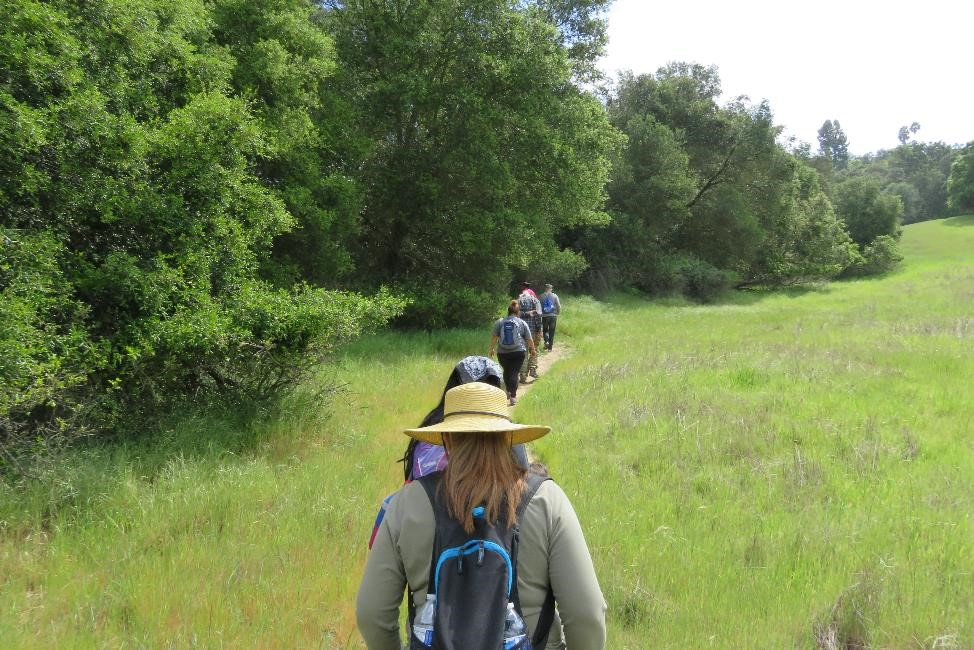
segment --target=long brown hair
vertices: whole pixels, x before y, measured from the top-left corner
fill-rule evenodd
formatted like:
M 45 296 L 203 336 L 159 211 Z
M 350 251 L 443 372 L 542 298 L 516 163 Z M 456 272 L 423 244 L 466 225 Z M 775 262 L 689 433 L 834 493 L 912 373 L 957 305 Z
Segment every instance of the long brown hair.
M 484 505 L 486 522 L 493 523 L 503 519 L 507 526 L 516 524 L 516 510 L 522 493 L 525 470 L 516 465 L 511 453 L 510 433 L 505 432 L 492 433 L 443 434 L 448 445 L 449 463 L 445 471 L 442 487 L 448 512 L 455 519 L 461 522 L 465 531 L 471 534 L 475 528 L 471 509 Z

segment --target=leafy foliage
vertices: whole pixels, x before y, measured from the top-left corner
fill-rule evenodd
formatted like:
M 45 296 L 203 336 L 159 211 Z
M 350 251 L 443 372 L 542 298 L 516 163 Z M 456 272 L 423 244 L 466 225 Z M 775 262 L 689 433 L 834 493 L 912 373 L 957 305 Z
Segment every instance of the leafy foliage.
M 552 16 L 562 15 L 553 4 L 514 10 L 509 2 L 437 0 L 380 5 L 357 1 L 332 3 L 328 19 L 335 29 L 341 66 L 340 93 L 353 99 L 356 112 L 368 120 L 360 125 L 371 145 L 362 165 L 361 182 L 365 192 L 361 228 L 354 244 L 357 282 L 369 285 L 386 282 L 416 298 L 405 319 L 410 323 L 426 325 L 476 322 L 494 310 L 515 269 L 558 254 L 554 236 L 560 229 L 603 220 L 604 187 L 609 167 L 607 155 L 618 140 L 597 100 L 571 83 L 574 63 L 564 45 L 565 33 L 552 24 Z
M 0 344 L 10 355 L 1 370 L 5 387 L 0 405 L 0 440 L 35 430 L 110 426 L 194 395 L 265 400 L 300 378 L 306 351 L 319 351 L 393 317 L 404 303 L 386 293 L 372 299 L 296 284 L 274 287 L 262 275 L 275 239 L 296 226 L 289 195 L 276 187 L 283 176 L 267 171 L 309 151 L 287 139 L 300 136 L 283 125 L 303 122 L 288 106 L 307 107 L 306 86 L 318 87 L 316 75 L 329 69 L 321 60 L 304 71 L 288 64 L 277 70 L 266 60 L 259 67 L 277 95 L 259 98 L 247 91 L 236 57 L 213 37 L 218 16 L 202 1 L 132 3 L 110 0 L 83 3 L 18 1 L 5 4 L 0 39 L 4 70 L 16 71 L 0 81 L 0 166 L 7 180 L 0 198 L 4 308 L 0 315 Z M 257 17 L 272 25 L 309 24 L 310 5 L 295 0 Z M 268 40 L 255 49 L 271 58 L 281 54 Z M 329 41 L 320 29 L 309 50 Z M 288 176 L 293 191 L 301 187 L 294 174 Z
M 850 276 L 873 275 L 883 273 L 894 268 L 903 258 L 898 249 L 898 238 L 891 235 L 880 235 L 866 245 L 863 250 L 861 256 L 857 257 L 844 271 L 844 275 Z
M 877 180 L 884 192 L 901 197 L 904 207 L 902 221 L 906 224 L 943 217 L 947 210 L 947 180 L 952 163 L 958 155 L 957 149 L 941 143 L 908 142 L 894 149 L 853 159 L 845 173 L 838 179 L 854 176 L 866 176 Z
M 838 120 L 826 120 L 820 128 L 818 132 L 819 151 L 824 158 L 831 163 L 832 168 L 839 170 L 845 169 L 849 161 L 848 140 Z
M 577 229 L 573 242 L 592 263 L 588 276 L 593 285 L 617 283 L 656 293 L 682 292 L 705 300 L 732 284 L 776 284 L 834 277 L 860 257 L 841 220 L 836 216 L 815 170 L 785 151 L 776 141 L 779 131 L 767 102 L 753 105 L 744 97 L 719 107 L 720 83 L 716 68 L 674 62 L 652 75 L 623 74 L 607 105 L 610 119 L 628 138 L 628 147 L 614 158 L 609 191 L 610 224 Z
M 948 202 L 951 209 L 957 211 L 974 211 L 974 143 L 969 143 L 951 165 L 950 174 L 947 184 Z
M 847 225 L 852 239 L 862 248 L 880 236 L 898 237 L 900 233 L 900 223 L 903 210 L 903 204 L 899 197 L 883 192 L 879 182 L 873 179 L 861 177 L 852 177 L 839 182 L 834 189 L 834 199 L 837 212 Z

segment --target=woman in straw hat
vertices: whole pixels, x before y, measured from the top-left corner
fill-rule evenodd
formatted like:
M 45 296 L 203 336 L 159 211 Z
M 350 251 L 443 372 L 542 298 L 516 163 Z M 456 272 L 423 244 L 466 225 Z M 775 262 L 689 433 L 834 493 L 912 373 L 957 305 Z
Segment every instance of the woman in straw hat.
M 457 386 L 473 382 L 480 382 L 500 388 L 504 387 L 503 369 L 494 360 L 481 356 L 467 356 L 455 365 L 447 380 L 439 403 L 428 413 L 419 426 L 423 427 L 443 422 L 445 394 L 451 389 Z M 404 477 L 406 481 L 417 479 L 434 471 L 441 471 L 446 468 L 447 460 L 443 447 L 439 443 L 433 444 L 411 437 L 403 458 L 404 466 Z M 528 459 L 523 445 L 515 445 L 512 450 L 517 463 L 524 467 L 528 467 Z
M 471 382 L 480 382 L 499 388 L 503 386 L 503 370 L 495 361 L 482 356 L 467 356 L 455 365 L 448 378 L 439 402 L 425 417 L 421 423 L 420 428 L 443 422 L 445 394 L 452 388 Z M 404 479 L 407 483 L 431 473 L 445 469 L 448 461 L 444 448 L 438 443 L 434 444 L 411 438 L 401 461 L 404 465 Z M 400 492 L 396 491 L 385 498 L 379 508 L 368 544 L 371 550 L 378 531 L 389 505 Z M 513 446 L 511 451 L 517 464 L 526 468 L 530 465 L 524 444 L 518 444 Z
M 474 529 L 472 509 L 483 506 L 487 522 L 519 527 L 519 543 L 516 564 L 517 584 L 521 608 L 530 633 L 534 635 L 545 600 L 553 592 L 561 619 L 551 626 L 546 647 L 576 650 L 601 650 L 605 643 L 605 604 L 578 519 L 565 493 L 551 480 L 541 483 L 516 522 L 516 508 L 526 484 L 526 471 L 513 461 L 510 445 L 533 441 L 551 430 L 544 426 L 512 423 L 505 392 L 477 381 L 451 389 L 446 393 L 442 423 L 404 431 L 412 438 L 446 446 L 450 461 L 439 479 L 439 490 L 449 514 L 469 532 Z M 426 601 L 436 522 L 430 499 L 420 481 L 407 484 L 389 508 L 375 540 L 358 593 L 356 611 L 359 628 L 369 650 L 400 650 L 399 609 L 405 590 L 417 608 Z

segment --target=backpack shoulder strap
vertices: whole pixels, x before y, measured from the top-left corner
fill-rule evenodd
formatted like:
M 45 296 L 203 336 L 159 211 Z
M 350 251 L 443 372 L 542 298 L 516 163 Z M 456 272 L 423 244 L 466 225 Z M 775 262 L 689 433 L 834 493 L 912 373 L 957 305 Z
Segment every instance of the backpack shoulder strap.
M 440 508 L 438 504 L 437 494 L 442 472 L 436 471 L 414 480 L 423 486 L 433 511 L 436 523 L 435 530 L 438 530 L 441 520 L 441 515 Z M 437 553 L 437 543 L 436 534 L 434 531 L 434 537 L 430 570 L 427 589 L 433 584 L 435 576 L 435 561 Z M 408 604 L 408 624 L 410 627 L 415 616 L 415 606 L 411 595 L 407 598 Z
M 521 499 L 517 508 L 516 513 L 519 521 L 528 504 L 542 484 L 548 480 L 552 480 L 550 476 L 545 475 L 529 470 L 524 477 L 525 483 L 525 488 L 521 495 Z
M 439 527 L 443 520 L 445 514 L 438 498 L 438 493 L 443 471 L 436 471 L 415 480 L 423 486 L 432 508 L 437 528 Z
M 518 532 L 521 518 L 528 504 L 541 486 L 545 481 L 552 480 L 550 476 L 529 470 L 525 477 L 526 485 L 517 509 L 518 527 L 515 531 L 514 545 L 512 551 L 512 562 L 514 566 L 514 591 L 512 599 L 518 612 L 522 612 L 517 589 L 517 556 Z M 538 622 L 532 640 L 532 647 L 538 650 L 544 650 L 554 618 L 555 608 L 555 597 L 550 584 L 539 615 Z

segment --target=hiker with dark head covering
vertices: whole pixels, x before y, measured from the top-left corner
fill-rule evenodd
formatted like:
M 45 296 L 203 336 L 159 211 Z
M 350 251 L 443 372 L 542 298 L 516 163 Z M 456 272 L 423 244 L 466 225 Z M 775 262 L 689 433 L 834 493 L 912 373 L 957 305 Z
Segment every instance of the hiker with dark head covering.
M 517 467 L 511 456 L 511 444 L 530 442 L 550 432 L 547 426 L 513 423 L 504 391 L 475 381 L 447 391 L 441 423 L 404 431 L 412 438 L 445 446 L 450 459 L 446 469 L 407 484 L 390 507 L 377 536 L 358 591 L 356 609 L 358 627 L 369 650 L 401 650 L 399 608 L 406 593 L 410 610 L 407 619 L 410 649 L 443 648 L 470 650 L 497 650 L 503 648 L 602 650 L 606 639 L 605 604 L 577 516 L 566 494 L 549 477 Z
M 504 382 L 508 395 L 509 405 L 513 406 L 516 402 L 516 396 L 519 380 L 518 374 L 524 367 L 525 358 L 529 350 L 531 359 L 537 360 L 537 351 L 528 326 L 520 317 L 519 304 L 517 300 L 512 300 L 508 307 L 508 315 L 496 321 L 493 327 L 491 341 L 488 352 L 488 356 L 493 356 L 496 352 L 498 360 L 503 369 Z
M 457 386 L 473 382 L 481 382 L 500 388 L 504 386 L 503 369 L 492 359 L 481 356 L 468 356 L 457 363 L 448 378 L 439 402 L 425 417 L 419 426 L 424 427 L 442 422 L 445 395 L 448 390 Z M 404 477 L 406 481 L 417 479 L 426 474 L 443 470 L 448 462 L 442 445 L 435 445 L 415 439 L 411 439 L 403 458 L 404 466 Z M 528 466 L 527 454 L 523 445 L 514 445 L 513 452 L 516 460 L 523 468 Z
M 448 390 L 457 386 L 473 382 L 480 382 L 496 387 L 503 386 L 503 372 L 496 362 L 488 358 L 480 356 L 468 356 L 456 364 L 448 378 L 439 402 L 425 417 L 419 426 L 424 427 L 442 422 L 445 396 Z M 404 481 L 408 482 L 433 472 L 442 470 L 446 467 L 448 459 L 442 446 L 424 442 L 414 438 L 411 439 L 401 460 L 404 465 Z M 380 525 L 391 502 L 398 495 L 398 491 L 387 496 L 380 505 L 369 542 L 371 548 Z M 528 467 L 529 463 L 527 452 L 523 444 L 512 446 L 512 453 L 517 464 L 522 467 Z

